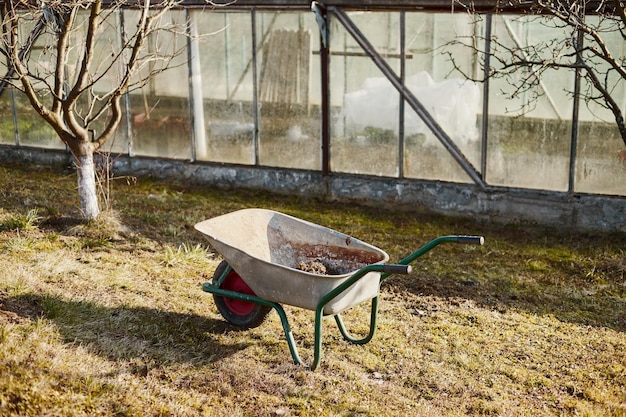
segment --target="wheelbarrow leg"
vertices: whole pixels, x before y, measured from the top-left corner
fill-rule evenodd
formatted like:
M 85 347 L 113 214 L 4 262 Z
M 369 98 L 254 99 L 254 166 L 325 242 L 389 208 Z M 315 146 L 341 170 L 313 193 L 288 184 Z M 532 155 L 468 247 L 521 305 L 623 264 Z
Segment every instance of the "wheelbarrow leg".
M 314 370 L 319 366 L 321 359 L 322 321 L 324 307 L 335 298 L 346 290 L 352 285 L 363 277 L 369 272 L 381 272 L 385 274 L 399 273 L 406 274 L 410 272 L 411 268 L 407 265 L 396 265 L 373 264 L 364 266 L 348 279 L 321 298 L 316 308 L 315 319 L 315 334 L 314 359 L 310 370 Z M 368 342 L 374 336 L 377 318 L 378 302 L 378 295 L 372 301 L 372 307 L 369 334 L 364 338 L 360 339 L 356 339 L 349 335 L 341 318 L 335 314 L 335 319 L 344 339 L 357 344 L 363 344 Z
M 220 296 L 235 299 L 241 300 L 271 307 L 276 311 L 280 318 L 283 329 L 289 348 L 291 354 L 295 364 L 302 365 L 302 364 L 289 322 L 286 314 L 283 308 L 280 304 L 260 298 L 258 296 L 240 293 L 219 288 L 209 283 L 205 283 L 203 286 L 204 291 Z
M 368 335 L 360 339 L 354 338 L 350 334 L 346 329 L 345 325 L 342 318 L 340 314 L 336 314 L 334 317 L 337 325 L 344 339 L 349 342 L 355 344 L 367 344 L 374 337 L 377 325 L 377 316 L 379 296 L 372 299 L 371 312 L 370 323 L 370 327 Z
M 302 364 L 294 338 L 285 312 L 281 305 L 276 303 L 272 303 L 274 308 L 278 314 L 280 318 L 283 329 L 289 348 L 293 360 L 296 365 L 302 365 Z

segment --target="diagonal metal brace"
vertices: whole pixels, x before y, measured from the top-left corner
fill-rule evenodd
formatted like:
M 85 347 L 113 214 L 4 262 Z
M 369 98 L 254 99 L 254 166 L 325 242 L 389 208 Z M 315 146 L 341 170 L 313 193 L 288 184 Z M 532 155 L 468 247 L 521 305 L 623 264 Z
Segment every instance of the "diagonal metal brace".
M 405 85 L 394 71 L 381 56 L 358 28 L 341 8 L 328 6 L 328 11 L 332 13 L 351 35 L 398 91 L 404 99 L 424 122 L 451 155 L 459 164 L 476 184 L 483 189 L 487 189 L 487 185 L 482 176 L 471 163 L 423 105 Z

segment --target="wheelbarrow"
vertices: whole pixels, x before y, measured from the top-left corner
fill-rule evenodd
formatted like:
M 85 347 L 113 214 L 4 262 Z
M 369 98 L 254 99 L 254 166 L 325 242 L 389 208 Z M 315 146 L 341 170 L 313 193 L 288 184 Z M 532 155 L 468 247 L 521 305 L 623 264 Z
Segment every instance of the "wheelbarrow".
M 203 290 L 212 294 L 219 312 L 228 323 L 243 328 L 253 328 L 261 325 L 273 308 L 279 316 L 294 363 L 301 365 L 302 363 L 283 305 L 288 305 L 315 311 L 314 355 L 310 369 L 315 370 L 321 362 L 322 319 L 326 316 L 333 316 L 344 340 L 354 344 L 366 344 L 374 337 L 377 321 L 380 283 L 393 274 L 407 274 L 411 272 L 410 263 L 440 244 L 450 242 L 483 245 L 483 236 L 441 236 L 431 241 L 395 264 L 388 264 L 389 255 L 383 250 L 340 232 L 282 213 L 265 209 L 251 208 L 236 211 L 197 223 L 194 228 L 206 236 L 212 246 L 224 259 L 215 270 L 211 281 L 203 284 Z M 370 328 L 366 336 L 356 339 L 347 330 L 341 316 L 342 311 L 371 299 Z

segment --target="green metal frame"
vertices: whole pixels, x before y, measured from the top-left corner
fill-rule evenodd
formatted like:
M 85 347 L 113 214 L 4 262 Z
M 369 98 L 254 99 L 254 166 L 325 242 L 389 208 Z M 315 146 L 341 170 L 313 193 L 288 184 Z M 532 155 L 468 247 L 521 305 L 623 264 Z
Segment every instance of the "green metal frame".
M 373 264 L 362 267 L 340 285 L 328 293 L 318 302 L 315 312 L 314 355 L 310 369 L 315 370 L 321 362 L 322 338 L 322 320 L 324 316 L 323 311 L 325 306 L 370 272 L 381 272 L 379 284 L 393 274 L 408 274 L 411 270 L 409 264 L 414 261 L 440 244 L 450 242 L 458 243 L 483 244 L 483 238 L 476 236 L 441 236 L 429 242 L 396 264 Z M 289 348 L 290 352 L 295 363 L 303 366 L 287 316 L 282 306 L 278 303 L 266 300 L 253 295 L 244 294 L 219 288 L 232 268 L 229 265 L 215 283 L 205 282 L 202 287 L 204 291 L 220 296 L 247 301 L 271 307 L 278 313 Z M 340 314 L 334 314 L 335 321 L 344 339 L 353 344 L 366 344 L 374 337 L 377 323 L 379 295 L 371 299 L 370 328 L 368 334 L 361 338 L 355 338 L 348 332 Z

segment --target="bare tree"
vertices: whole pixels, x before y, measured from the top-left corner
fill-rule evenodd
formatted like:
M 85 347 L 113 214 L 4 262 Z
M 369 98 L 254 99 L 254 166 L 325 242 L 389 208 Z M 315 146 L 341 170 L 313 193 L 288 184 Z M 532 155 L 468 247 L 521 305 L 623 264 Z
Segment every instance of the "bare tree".
M 489 51 L 480 49 L 486 39 L 480 35 L 470 40 L 458 38 L 447 45 L 463 44 L 472 48 L 484 57 L 482 61 L 485 78 L 464 71 L 456 64 L 454 55 L 448 52 L 451 62 L 466 78 L 482 82 L 489 78 L 504 78 L 512 88 L 511 97 L 529 92 L 532 98 L 524 104 L 529 110 L 542 93 L 541 84 L 544 72 L 556 69 L 577 71 L 587 81 L 586 88 L 580 90 L 577 97 L 585 101 L 589 107 L 597 105 L 610 111 L 619 130 L 622 140 L 626 146 L 626 124 L 624 118 L 624 110 L 620 105 L 618 94 L 626 89 L 626 58 L 621 50 L 611 51 L 608 37 L 618 34 L 622 42 L 626 40 L 626 17 L 625 4 L 619 0 L 598 1 L 584 0 L 515 0 L 506 3 L 509 9 L 517 9 L 526 15 L 530 15 L 552 29 L 554 37 L 526 45 L 515 43 L 506 43 L 496 36 L 489 36 Z M 481 20 L 482 16 L 470 3 L 459 0 L 453 0 Z
M 23 92 L 38 115 L 50 125 L 74 156 L 77 172 L 80 207 L 83 217 L 91 219 L 97 217 L 100 212 L 97 195 L 94 156 L 113 136 L 122 119 L 122 98 L 127 91 L 142 87 L 157 74 L 169 68 L 174 58 L 183 51 L 184 45 L 167 46 L 160 43 L 161 33 L 186 35 L 186 22 L 177 23 L 168 18 L 168 12 L 181 4 L 180 0 L 139 0 L 130 2 L 121 0 L 9 0 L 4 2 L 4 32 L 0 51 L 6 58 L 8 71 L 3 80 Z M 132 3 L 131 22 L 121 26 L 122 8 Z M 120 35 L 120 28 L 133 29 Z M 154 47 L 146 48 L 149 41 Z

